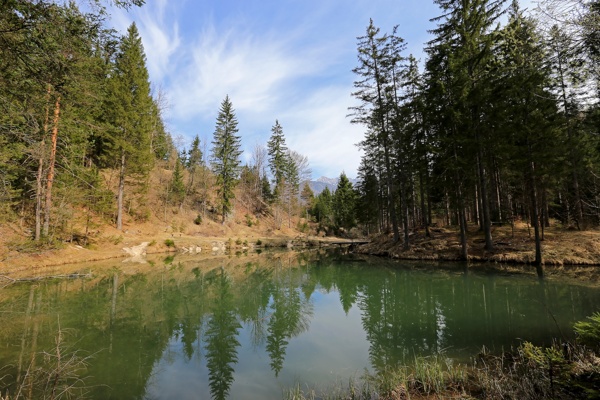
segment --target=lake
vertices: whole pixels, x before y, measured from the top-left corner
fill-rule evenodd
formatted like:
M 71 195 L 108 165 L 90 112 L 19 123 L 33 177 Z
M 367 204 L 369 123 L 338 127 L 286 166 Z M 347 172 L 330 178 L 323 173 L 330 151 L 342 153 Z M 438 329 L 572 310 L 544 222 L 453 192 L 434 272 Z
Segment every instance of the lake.
M 305 253 L 285 252 L 202 258 L 176 256 L 150 259 L 150 264 L 135 266 L 116 260 L 98 267 L 95 262 L 81 268 L 93 271 L 93 278 L 15 284 L 0 290 L 0 391 L 34 397 L 54 387 L 57 393 L 74 383 L 74 393 L 96 399 L 280 399 L 287 388 L 297 385 L 323 390 L 362 376 L 366 371 L 375 374 L 389 367 L 411 364 L 415 357 L 442 354 L 459 362 L 467 362 L 485 347 L 496 353 L 526 341 L 546 345 L 554 338 L 573 338 L 572 324 L 600 310 L 600 289 L 556 275 L 540 282 L 534 273 L 517 274 L 481 268 L 467 269 L 465 265 L 395 262 L 379 259 L 357 259 L 339 254 L 310 251 Z

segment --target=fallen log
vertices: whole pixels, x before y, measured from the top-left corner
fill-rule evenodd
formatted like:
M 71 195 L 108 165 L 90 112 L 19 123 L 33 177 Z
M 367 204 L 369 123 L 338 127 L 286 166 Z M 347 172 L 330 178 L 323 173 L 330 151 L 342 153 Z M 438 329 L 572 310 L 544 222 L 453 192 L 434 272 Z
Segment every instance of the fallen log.
M 93 273 L 80 274 L 82 273 L 71 273 L 73 274 L 53 275 L 49 275 L 32 277 L 18 278 L 12 278 L 8 276 L 4 275 L 0 275 L 0 280 L 4 280 L 8 282 L 1 286 L 0 287 L 1 289 L 12 284 L 22 282 L 33 282 L 45 280 L 58 279 L 72 279 L 91 278 Z

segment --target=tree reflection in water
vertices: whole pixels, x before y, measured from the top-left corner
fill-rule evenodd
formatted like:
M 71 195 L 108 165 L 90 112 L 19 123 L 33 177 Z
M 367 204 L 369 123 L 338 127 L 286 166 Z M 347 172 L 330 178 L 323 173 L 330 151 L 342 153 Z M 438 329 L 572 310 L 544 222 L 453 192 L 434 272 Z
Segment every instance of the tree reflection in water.
M 240 344 L 237 338 L 241 325 L 238 320 L 235 311 L 234 297 L 231 291 L 231 283 L 228 277 L 222 270 L 217 282 L 218 294 L 212 309 L 212 316 L 209 321 L 206 333 L 206 363 L 209 370 L 209 384 L 212 397 L 219 400 L 227 398 L 230 387 L 234 379 L 234 371 L 233 364 L 238 362 L 237 349 Z
M 23 384 L 33 353 L 52 350 L 58 325 L 56 315 L 60 314 L 60 328 L 71 333 L 79 349 L 86 354 L 95 354 L 84 377 L 93 398 L 194 398 L 211 395 L 213 399 L 238 398 L 250 386 L 256 388 L 271 385 L 265 396 L 281 396 L 281 385 L 294 384 L 294 379 L 338 379 L 344 370 L 381 372 L 390 367 L 410 363 L 417 356 L 445 352 L 450 357 L 470 357 L 484 345 L 495 350 L 510 347 L 518 337 L 537 343 L 569 332 L 572 323 L 596 311 L 600 293 L 597 289 L 553 281 L 542 282 L 526 277 L 465 273 L 460 266 L 443 270 L 439 267 L 391 264 L 378 260 L 372 263 L 340 262 L 337 256 L 314 256 L 306 260 L 294 253 L 282 253 L 271 256 L 267 254 L 252 262 L 234 260 L 207 265 L 205 260 L 191 260 L 187 266 L 171 260 L 163 268 L 128 276 L 116 268 L 104 277 L 89 281 L 44 282 L 5 288 L 0 301 L 0 342 L 6 345 L 0 353 L 0 366 L 11 366 L 2 373 L 13 378 L 0 383 L 0 390 L 14 392 L 15 385 Z

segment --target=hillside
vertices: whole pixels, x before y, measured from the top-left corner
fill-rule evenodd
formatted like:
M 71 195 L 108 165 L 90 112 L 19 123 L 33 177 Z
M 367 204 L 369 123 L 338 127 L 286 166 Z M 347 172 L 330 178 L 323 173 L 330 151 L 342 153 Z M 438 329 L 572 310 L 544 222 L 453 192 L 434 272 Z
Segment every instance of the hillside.
M 205 251 L 212 248 L 214 242 L 232 243 L 235 248 L 252 247 L 258 240 L 285 243 L 287 239 L 315 232 L 313 225 L 307 223 L 294 212 L 288 217 L 286 210 L 279 206 L 261 207 L 246 186 L 240 184 L 236 190 L 232 213 L 227 216 L 225 224 L 220 222 L 220 216 L 215 207 L 216 190 L 209 178 L 190 189 L 190 193 L 180 204 L 167 200 L 174 172 L 167 163 L 161 163 L 150 172 L 146 191 L 140 194 L 139 183 L 132 181 L 127 188 L 127 211 L 124 215 L 123 230 L 116 229 L 114 221 L 114 202 L 108 205 L 109 212 L 103 213 L 94 211 L 92 205 L 64 203 L 63 208 L 56 209 L 57 227 L 47 241 L 33 242 L 29 214 L 23 214 L 20 219 L 15 218 L 0 226 L 0 269 L 3 273 L 19 271 L 24 274 L 38 274 L 41 267 L 126 256 L 122 248 L 138 245 L 143 242 L 151 243 L 147 251 L 151 253 L 164 252 L 188 246 L 199 246 Z M 105 170 L 102 174 L 104 183 L 114 194 L 117 190 L 114 170 Z M 173 249 L 165 245 L 165 240 L 171 240 L 175 243 Z M 203 184 L 207 190 L 201 196 L 197 193 Z M 190 175 L 184 170 L 183 179 L 187 183 Z

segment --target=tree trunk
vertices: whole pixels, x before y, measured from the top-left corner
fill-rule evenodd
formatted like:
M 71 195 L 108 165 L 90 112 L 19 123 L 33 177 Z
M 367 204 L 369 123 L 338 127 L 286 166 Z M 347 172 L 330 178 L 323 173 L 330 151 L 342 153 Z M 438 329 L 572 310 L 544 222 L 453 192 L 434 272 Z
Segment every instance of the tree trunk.
M 531 204 L 531 222 L 534 228 L 535 246 L 535 258 L 534 263 L 538 277 L 542 278 L 544 274 L 542 262 L 542 256 L 540 232 L 540 228 L 538 206 L 537 194 L 535 176 L 535 165 L 530 155 L 529 165 L 529 172 L 528 170 L 530 188 Z M 531 145 L 528 144 L 530 154 L 531 154 Z
M 35 235 L 34 240 L 39 241 L 41 236 L 42 214 L 43 183 L 42 181 L 43 177 L 44 156 L 45 150 L 45 140 L 48 133 L 49 116 L 50 104 L 51 86 L 49 83 L 47 87 L 46 106 L 42 137 L 40 144 L 38 167 L 36 178 L 36 199 L 35 222 Z
M 123 214 L 124 187 L 125 185 L 125 174 L 126 160 L 125 151 L 122 147 L 121 151 L 121 155 L 119 175 L 119 181 L 117 201 L 117 217 L 116 224 L 118 230 L 122 230 Z
M 461 244 L 461 254 L 460 256 L 463 261 L 468 261 L 468 253 L 467 230 L 467 225 L 465 208 L 463 199 L 459 197 L 459 211 L 458 209 L 459 217 L 460 238 Z
M 43 186 L 42 181 L 43 171 L 45 143 L 45 139 L 43 137 L 40 144 L 40 151 L 38 169 L 36 179 L 36 199 L 35 222 L 35 235 L 34 240 L 39 242 L 41 235 L 42 204 L 43 190 Z
M 419 174 L 420 197 L 421 213 L 421 218 L 425 229 L 425 233 L 426 237 L 431 237 L 429 226 L 428 216 L 428 212 L 426 207 L 424 186 L 423 171 L 420 171 Z
M 53 184 L 56 155 L 58 126 L 60 115 L 60 106 L 61 96 L 59 95 L 56 100 L 55 104 L 51 142 L 50 156 L 48 169 L 45 198 L 45 207 L 43 231 L 43 236 L 48 236 L 49 232 L 50 217 L 50 213 L 52 202 L 52 188 Z
M 492 251 L 494 246 L 493 245 L 491 230 L 491 223 L 487 190 L 487 187 L 485 173 L 485 169 L 483 165 L 481 149 L 479 149 L 479 153 L 477 156 L 478 171 L 479 179 L 479 183 L 481 195 L 481 202 L 482 210 L 481 214 L 483 222 L 483 228 L 485 236 L 485 250 Z
M 410 247 L 409 236 L 409 210 L 407 200 L 406 190 L 405 185 L 401 184 L 400 192 L 401 196 L 402 223 L 403 225 L 403 249 L 407 251 Z
M 390 158 L 388 146 L 386 137 L 384 140 L 384 153 L 386 168 L 386 174 L 388 189 L 388 195 L 389 215 L 390 215 L 393 233 L 393 239 L 395 243 L 399 242 L 400 237 L 394 197 L 395 193 L 394 185 L 392 175 Z M 385 131 L 383 135 L 388 135 Z

